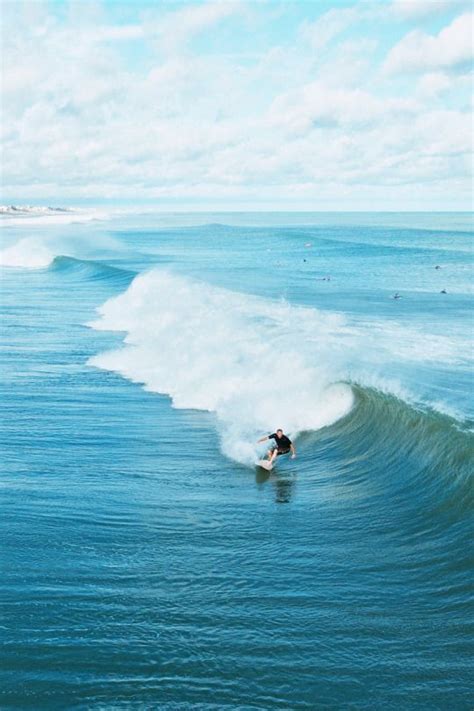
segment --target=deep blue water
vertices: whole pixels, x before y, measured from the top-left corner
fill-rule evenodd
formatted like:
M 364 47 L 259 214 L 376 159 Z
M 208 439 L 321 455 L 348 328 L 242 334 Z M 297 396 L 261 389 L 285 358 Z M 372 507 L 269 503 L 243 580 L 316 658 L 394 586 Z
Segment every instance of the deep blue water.
M 473 414 L 472 401 L 472 236 L 470 215 L 283 215 L 276 214 L 122 215 L 91 222 L 5 221 L 1 295 L 3 335 L 1 355 L 2 439 L 2 708 L 61 709 L 472 709 L 472 651 Z M 254 464 L 265 450 L 254 442 L 280 425 L 295 439 L 297 459 L 283 461 L 269 474 Z

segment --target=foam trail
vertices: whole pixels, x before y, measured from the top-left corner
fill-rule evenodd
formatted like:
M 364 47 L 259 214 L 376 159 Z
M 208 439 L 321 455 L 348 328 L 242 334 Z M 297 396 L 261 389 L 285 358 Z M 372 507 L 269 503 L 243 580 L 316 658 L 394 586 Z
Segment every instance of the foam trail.
M 348 385 L 334 382 L 339 378 L 337 364 L 343 355 L 345 323 L 343 317 L 236 293 L 156 270 L 136 278 L 124 294 L 109 300 L 99 309 L 100 319 L 88 325 L 100 330 L 127 331 L 124 348 L 100 354 L 89 360 L 90 365 L 117 372 L 136 382 L 143 383 L 148 390 L 170 394 L 174 407 L 200 409 L 215 412 L 218 419 L 223 451 L 231 458 L 246 464 L 254 463 L 258 457 L 255 439 L 279 426 L 294 436 L 303 430 L 314 430 L 332 423 L 350 411 L 353 403 L 352 390 Z

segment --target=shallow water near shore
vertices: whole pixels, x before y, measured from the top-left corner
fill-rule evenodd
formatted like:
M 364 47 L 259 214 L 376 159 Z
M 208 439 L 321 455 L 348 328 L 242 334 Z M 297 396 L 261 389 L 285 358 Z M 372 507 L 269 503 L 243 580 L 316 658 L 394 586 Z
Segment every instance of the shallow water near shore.
M 2 708 L 325 709 L 470 709 L 472 705 L 470 616 L 473 440 L 472 381 L 472 236 L 470 215 L 152 214 L 123 214 L 84 221 L 5 223 L 2 262 L 2 446 L 3 636 Z M 282 459 L 270 474 L 254 466 L 266 448 L 255 446 L 256 439 L 280 426 L 294 438 L 298 457 Z

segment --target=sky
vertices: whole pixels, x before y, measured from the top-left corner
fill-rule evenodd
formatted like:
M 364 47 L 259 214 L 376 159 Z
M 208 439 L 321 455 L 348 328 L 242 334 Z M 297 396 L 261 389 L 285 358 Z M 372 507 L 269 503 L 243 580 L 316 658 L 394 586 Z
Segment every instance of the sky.
M 2 176 L 2 202 L 72 204 L 81 203 L 148 204 L 172 209 L 339 210 L 472 210 L 472 3 L 465 0 L 362 0 L 354 2 L 287 0 L 220 0 L 209 2 L 90 0 L 2 0 Z

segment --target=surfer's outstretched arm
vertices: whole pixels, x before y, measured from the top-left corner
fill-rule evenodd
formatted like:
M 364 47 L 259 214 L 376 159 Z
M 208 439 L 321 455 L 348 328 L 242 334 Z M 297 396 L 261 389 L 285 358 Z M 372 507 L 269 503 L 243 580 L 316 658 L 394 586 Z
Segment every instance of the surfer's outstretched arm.
M 265 441 L 269 440 L 269 437 L 267 436 L 265 436 L 261 438 L 257 441 L 257 443 L 261 443 Z

